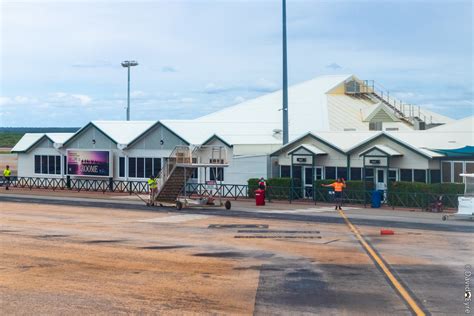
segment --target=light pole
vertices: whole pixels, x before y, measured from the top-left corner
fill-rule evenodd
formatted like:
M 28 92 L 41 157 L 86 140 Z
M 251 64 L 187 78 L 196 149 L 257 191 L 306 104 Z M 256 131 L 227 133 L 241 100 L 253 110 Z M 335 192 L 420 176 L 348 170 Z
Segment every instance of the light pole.
M 282 62 L 283 66 L 283 87 L 282 92 L 283 98 L 282 102 L 283 122 L 283 145 L 287 144 L 289 140 L 288 113 L 288 92 L 287 69 L 287 43 L 286 20 L 286 0 L 282 0 L 282 27 L 283 25 L 282 34 L 282 45 L 283 53 L 282 51 L 283 58 Z
M 129 121 L 130 119 L 130 67 L 137 66 L 138 64 L 138 62 L 134 61 L 124 61 L 120 64 L 125 68 L 127 68 L 128 72 L 128 79 L 127 98 L 127 103 L 126 116 L 126 120 Z

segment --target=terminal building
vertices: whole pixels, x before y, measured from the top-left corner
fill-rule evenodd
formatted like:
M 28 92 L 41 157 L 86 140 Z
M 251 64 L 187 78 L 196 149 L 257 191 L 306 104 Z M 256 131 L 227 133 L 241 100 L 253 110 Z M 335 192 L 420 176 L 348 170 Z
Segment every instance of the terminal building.
M 145 181 L 151 175 L 157 175 L 176 146 L 219 146 L 225 148 L 229 168 L 201 171 L 193 175 L 191 181 L 198 182 L 212 180 L 230 184 L 246 184 L 249 178 L 264 177 L 291 177 L 301 179 L 303 185 L 310 186 L 314 179 L 333 179 L 337 177 L 359 180 L 363 177 L 372 179 L 379 189 L 385 188 L 390 180 L 433 183 L 462 181 L 459 173 L 474 173 L 474 117 L 455 120 L 420 107 L 414 106 L 395 99 L 388 93 L 378 89 L 375 83 L 358 79 L 352 75 L 320 76 L 318 78 L 289 87 L 289 119 L 290 143 L 282 145 L 282 117 L 281 110 L 282 90 L 241 103 L 193 120 L 125 121 L 92 121 L 75 133 L 26 134 L 11 151 L 18 154 L 18 176 L 50 178 L 73 177 L 103 177 L 126 181 Z M 79 174 L 73 170 L 73 160 L 80 158 L 83 163 L 103 163 L 99 171 Z

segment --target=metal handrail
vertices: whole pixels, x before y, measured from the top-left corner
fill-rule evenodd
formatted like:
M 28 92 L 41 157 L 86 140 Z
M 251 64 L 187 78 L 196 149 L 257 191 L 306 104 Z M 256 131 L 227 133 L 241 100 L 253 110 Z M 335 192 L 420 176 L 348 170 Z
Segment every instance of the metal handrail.
M 412 104 L 406 103 L 399 99 L 392 96 L 388 90 L 378 83 L 373 80 L 363 80 L 362 83 L 358 82 L 358 87 L 354 86 L 352 87 L 348 84 L 346 84 L 346 93 L 351 94 L 357 95 L 358 94 L 375 95 L 376 98 L 388 105 L 393 111 L 395 116 L 412 124 L 416 121 L 421 121 L 426 122 L 426 115 L 421 113 L 421 108 Z M 431 118 L 431 124 L 432 122 L 432 116 Z

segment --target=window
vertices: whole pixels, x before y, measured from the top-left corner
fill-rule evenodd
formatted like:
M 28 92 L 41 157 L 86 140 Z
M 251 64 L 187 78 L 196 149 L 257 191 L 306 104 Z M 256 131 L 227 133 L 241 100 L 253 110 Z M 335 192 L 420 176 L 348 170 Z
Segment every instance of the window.
M 219 181 L 224 181 L 224 168 L 210 168 L 210 180 Z
M 293 170 L 292 175 L 293 178 L 300 179 L 301 181 L 302 177 L 302 167 L 300 166 L 293 166 Z
M 41 172 L 41 156 L 37 155 L 35 155 L 34 167 L 35 173 L 40 174 Z
M 316 180 L 320 180 L 323 179 L 323 168 L 321 167 L 317 167 L 316 166 L 315 171 Z
M 290 166 L 287 166 L 283 165 L 281 166 L 280 167 L 280 177 L 284 177 L 288 178 L 291 177 L 290 170 Z
M 153 175 L 153 168 L 152 164 L 153 162 L 153 158 L 145 158 L 145 177 L 149 178 L 149 177 Z
M 385 183 L 385 170 L 383 169 L 378 169 L 377 172 L 377 182 L 380 183 Z
M 129 177 L 136 177 L 136 158 L 129 157 Z
M 430 175 L 431 183 L 440 183 L 441 181 L 441 171 L 439 170 L 430 170 Z
M 325 179 L 336 179 L 336 167 L 325 167 Z
M 373 180 L 374 176 L 374 169 L 372 168 L 365 168 L 365 179 L 368 180 Z
M 442 182 L 451 182 L 451 162 L 442 162 Z
M 144 178 L 144 158 L 136 158 L 137 166 L 136 173 L 136 177 L 139 178 Z
M 158 176 L 161 170 L 161 158 L 143 157 L 129 157 L 129 177 L 136 178 L 148 178 L 153 175 L 154 176 Z M 119 172 L 122 172 L 120 165 L 119 167 Z M 120 164 L 121 159 L 118 163 Z M 122 173 L 125 174 L 125 171 Z
M 393 182 L 397 181 L 397 170 L 394 170 L 392 169 L 388 171 L 388 182 Z
M 125 177 L 125 157 L 119 157 L 119 177 Z
M 41 173 L 43 174 L 47 174 L 48 172 L 48 156 L 41 156 Z
M 191 175 L 191 179 L 198 179 L 198 168 L 194 168 L 192 173 Z M 192 158 L 192 163 L 195 164 L 197 163 L 197 158 Z
M 362 168 L 351 168 L 351 180 L 361 180 L 362 178 Z
M 347 168 L 345 167 L 337 167 L 337 178 L 342 178 L 347 179 Z
M 455 162 L 453 163 L 454 167 L 453 168 L 454 172 L 453 176 L 454 180 L 453 182 L 458 183 L 463 183 L 463 177 L 460 176 L 461 173 L 463 173 L 463 163 L 461 162 Z
M 374 131 L 382 131 L 382 122 L 370 122 L 369 125 L 369 130 Z
M 34 158 L 34 170 L 35 174 L 61 174 L 61 156 L 57 155 L 35 155 Z
M 412 169 L 400 169 L 400 181 L 412 182 L 413 180 L 412 173 Z
M 161 158 L 153 158 L 153 173 L 155 176 L 159 175 L 159 174 L 161 170 Z
M 63 165 L 63 172 L 66 176 L 67 172 L 67 158 L 68 157 L 64 156 Z
M 413 173 L 414 175 L 414 182 L 420 182 L 425 183 L 426 181 L 426 170 L 420 169 L 414 169 Z
M 55 156 L 48 156 L 48 172 L 46 173 L 51 174 L 55 174 Z
M 474 162 L 466 162 L 465 173 L 474 173 Z
M 55 174 L 61 174 L 61 156 L 55 156 L 56 163 L 55 164 Z

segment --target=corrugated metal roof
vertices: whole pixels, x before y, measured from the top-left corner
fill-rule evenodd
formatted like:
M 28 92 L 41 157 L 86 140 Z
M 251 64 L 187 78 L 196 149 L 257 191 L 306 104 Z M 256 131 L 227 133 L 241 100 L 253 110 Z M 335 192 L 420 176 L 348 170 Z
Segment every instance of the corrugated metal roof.
M 119 144 L 128 144 L 134 140 L 146 131 L 158 121 L 92 121 L 92 124 L 98 128 Z
M 385 153 L 390 156 L 403 156 L 403 154 L 388 146 L 384 145 L 374 145 L 369 149 L 365 151 L 366 152 L 359 154 L 362 155 L 374 149 L 377 149 Z
M 300 146 L 287 153 L 290 154 L 296 151 L 300 148 L 302 147 L 308 151 L 316 155 L 322 155 L 327 154 L 326 152 L 313 145 L 307 144 L 303 144 Z
M 23 152 L 28 150 L 43 137 L 46 136 L 54 143 L 62 144 L 75 133 L 25 133 L 15 146 L 12 148 L 11 152 Z

